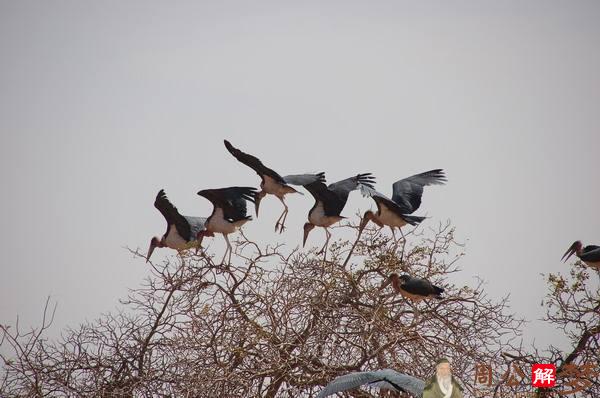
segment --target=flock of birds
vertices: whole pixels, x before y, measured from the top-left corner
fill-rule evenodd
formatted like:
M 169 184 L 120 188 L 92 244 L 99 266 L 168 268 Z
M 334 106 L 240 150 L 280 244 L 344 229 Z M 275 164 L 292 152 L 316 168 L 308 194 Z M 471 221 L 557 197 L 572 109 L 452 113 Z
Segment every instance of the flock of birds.
M 326 186 L 325 172 L 282 176 L 262 163 L 259 159 L 236 148 L 228 141 L 224 140 L 225 147 L 238 161 L 253 169 L 261 178 L 260 191 L 252 187 L 239 186 L 201 190 L 197 194 L 212 202 L 213 210 L 209 217 L 182 216 L 175 206 L 171 203 L 162 189 L 158 192 L 154 204 L 167 221 L 167 230 L 161 237 L 153 237 L 146 257 L 148 262 L 156 247 L 168 247 L 179 252 L 194 248 L 199 251 L 204 237 L 214 237 L 215 233 L 222 234 L 227 245 L 221 264 L 231 260 L 232 248 L 228 236 L 253 218 L 248 214 L 247 203 L 252 201 L 258 218 L 260 202 L 268 194 L 273 195 L 281 201 L 284 209 L 275 224 L 275 231 L 283 234 L 289 209 L 285 201 L 285 195 L 293 193 L 303 194 L 292 186 L 303 187 L 315 198 L 315 203 L 308 213 L 308 220 L 304 225 L 303 247 L 311 231 L 316 227 L 324 228 L 326 237 L 324 244 L 317 254 L 326 253 L 331 235 L 328 228 L 346 218 L 341 214 L 352 191 L 360 190 L 363 195 L 374 199 L 378 211 L 365 211 L 359 226 L 359 237 L 370 220 L 380 227 L 390 227 L 395 243 L 398 243 L 394 230 L 398 229 L 404 239 L 401 228 L 406 225 L 418 225 L 426 217 L 412 215 L 420 207 L 424 186 L 441 185 L 447 181 L 443 169 L 431 170 L 402 179 L 393 184 L 391 198 L 380 193 L 374 189 L 375 177 L 370 173 L 361 173 Z M 423 393 L 424 381 L 389 369 L 370 372 L 358 372 L 341 376 L 328 385 L 318 396 L 322 397 L 368 384 L 390 389 L 409 392 L 417 397 Z M 381 289 L 391 283 L 395 292 L 410 300 L 417 301 L 429 298 L 441 299 L 444 289 L 434 285 L 426 279 L 392 273 Z M 575 241 L 561 258 L 566 261 L 574 254 L 587 265 L 600 271 L 600 246 L 591 245 L 583 247 L 581 241 Z
M 155 248 L 169 247 L 179 252 L 194 248 L 200 250 L 204 237 L 214 237 L 215 233 L 222 234 L 227 246 L 221 262 L 231 261 L 232 248 L 228 235 L 236 231 L 253 218 L 248 213 L 247 202 L 253 202 L 257 217 L 261 200 L 268 194 L 276 196 L 282 202 L 283 210 L 275 224 L 275 231 L 281 233 L 285 230 L 285 223 L 289 210 L 285 200 L 286 195 L 292 193 L 301 193 L 294 186 L 302 186 L 314 197 L 315 203 L 308 213 L 308 221 L 304 225 L 303 247 L 311 231 L 316 227 L 324 228 L 326 237 L 325 242 L 317 254 L 326 254 L 331 235 L 328 228 L 346 218 L 341 214 L 352 191 L 359 190 L 365 196 L 371 197 L 377 205 L 377 212 L 365 211 L 359 227 L 359 236 L 370 220 L 381 227 L 390 227 L 396 244 L 396 228 L 403 235 L 401 228 L 406 225 L 417 225 L 426 217 L 412 215 L 420 206 L 424 187 L 430 185 L 440 185 L 447 181 L 442 169 L 431 170 L 402 179 L 393 184 L 391 199 L 374 189 L 375 179 L 371 173 L 364 173 L 327 185 L 324 172 L 309 174 L 301 174 L 282 176 L 266 166 L 256 157 L 234 147 L 229 141 L 224 140 L 225 147 L 238 161 L 253 169 L 261 178 L 260 191 L 252 187 L 238 186 L 214 189 L 205 189 L 196 193 L 212 202 L 213 209 L 210 217 L 185 216 L 180 214 L 176 207 L 171 203 L 162 189 L 157 194 L 154 205 L 161 213 L 167 222 L 166 232 L 160 237 L 152 237 L 146 258 L 148 262 Z M 430 297 L 441 298 L 442 288 L 435 286 L 428 280 L 407 275 L 392 274 L 389 279 L 395 291 L 412 300 L 418 300 Z
M 179 251 L 195 248 L 199 251 L 204 237 L 213 237 L 215 233 L 222 234 L 227 245 L 221 264 L 231 260 L 232 248 L 228 235 L 236 231 L 253 218 L 248 213 L 247 202 L 253 202 L 258 217 L 260 202 L 268 194 L 273 195 L 281 201 L 284 209 L 275 224 L 275 231 L 281 233 L 285 231 L 285 223 L 289 210 L 285 200 L 286 194 L 301 193 L 294 186 L 302 186 L 314 197 L 315 202 L 308 214 L 308 221 L 304 225 L 303 247 L 311 230 L 317 227 L 324 227 L 326 238 L 324 244 L 317 254 L 326 253 L 331 235 L 328 228 L 346 218 L 341 214 L 352 191 L 359 189 L 364 196 L 370 197 L 376 202 L 377 212 L 369 210 L 364 213 L 359 228 L 359 236 L 370 220 L 380 227 L 389 226 L 396 244 L 396 228 L 404 236 L 401 228 L 406 225 L 417 225 L 426 217 L 412 215 L 421 205 L 424 186 L 444 184 L 447 180 L 442 168 L 431 170 L 396 181 L 392 186 L 391 198 L 376 191 L 374 187 L 375 179 L 371 173 L 364 173 L 327 185 L 324 172 L 312 174 L 301 174 L 282 176 L 272 169 L 264 165 L 261 160 L 236 148 L 229 141 L 224 140 L 225 147 L 237 160 L 254 170 L 261 178 L 260 191 L 252 187 L 231 187 L 201 190 L 197 194 L 209 200 L 213 205 L 213 211 L 209 217 L 182 216 L 169 200 L 163 189 L 157 194 L 154 205 L 167 220 L 167 228 L 162 237 L 153 237 L 146 257 L 148 262 L 156 247 L 166 247 Z M 419 300 L 430 297 L 441 298 L 442 288 L 435 286 L 425 279 L 405 275 L 391 274 L 386 285 L 391 283 L 395 291 L 412 300 Z M 565 262 L 574 254 L 589 266 L 600 271 L 600 246 L 591 245 L 584 247 L 580 241 L 575 241 L 563 256 Z

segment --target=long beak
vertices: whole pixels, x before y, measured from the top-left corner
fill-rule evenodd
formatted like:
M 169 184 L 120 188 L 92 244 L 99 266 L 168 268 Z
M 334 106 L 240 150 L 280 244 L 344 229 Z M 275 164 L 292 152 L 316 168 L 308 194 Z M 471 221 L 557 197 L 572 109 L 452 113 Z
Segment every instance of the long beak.
M 566 262 L 576 251 L 576 247 L 575 249 L 576 243 L 573 243 L 565 253 L 561 259 L 561 261 L 562 261 Z
M 391 278 L 387 278 L 385 282 L 380 286 L 379 291 L 381 291 L 389 285 L 392 281 L 392 279 Z
M 151 243 L 149 247 L 149 249 L 146 258 L 146 263 L 148 263 L 151 256 L 156 246 L 152 243 Z
M 256 216 L 258 219 L 259 212 L 260 200 L 261 202 L 262 198 L 258 193 L 255 197 L 255 210 Z
M 306 229 L 304 230 L 303 243 L 303 247 L 305 247 L 305 244 L 307 240 L 307 238 L 311 230 L 312 229 Z
M 359 228 L 359 235 L 361 234 L 364 228 L 365 228 L 369 221 L 369 218 L 365 217 L 364 216 L 361 220 L 361 222 Z

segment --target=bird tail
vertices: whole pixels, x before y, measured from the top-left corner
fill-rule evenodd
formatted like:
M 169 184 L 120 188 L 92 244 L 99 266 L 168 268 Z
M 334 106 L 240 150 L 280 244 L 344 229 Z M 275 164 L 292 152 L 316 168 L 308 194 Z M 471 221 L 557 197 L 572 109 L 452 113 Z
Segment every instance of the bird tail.
M 422 221 L 426 219 L 426 217 L 410 215 L 402 215 L 402 216 L 407 223 L 411 225 L 415 226 L 422 222 Z
M 444 289 L 437 286 L 433 286 L 435 292 L 433 296 L 433 297 L 437 299 L 443 299 L 442 294 L 444 291 Z

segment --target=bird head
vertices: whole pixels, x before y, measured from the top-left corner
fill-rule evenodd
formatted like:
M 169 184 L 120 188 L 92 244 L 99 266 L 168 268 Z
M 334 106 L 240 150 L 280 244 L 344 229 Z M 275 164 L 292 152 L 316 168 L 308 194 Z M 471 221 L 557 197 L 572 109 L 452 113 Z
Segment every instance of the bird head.
M 304 231 L 303 242 L 303 247 L 304 247 L 308 236 L 310 232 L 315 226 L 314 224 L 308 222 L 306 223 L 305 223 L 303 227 Z
M 404 275 L 400 276 L 396 273 L 392 273 L 389 278 L 386 284 L 384 285 L 386 286 L 391 282 L 393 287 L 397 294 L 398 292 L 399 294 L 401 284 L 407 282 L 409 278 L 409 276 L 408 275 Z
M 147 254 L 146 258 L 146 262 L 148 262 L 153 252 L 156 247 L 163 247 L 163 245 L 161 239 L 157 237 L 153 237 L 151 240 L 149 248 Z
M 578 256 L 581 251 L 583 246 L 581 241 L 575 241 L 569 248 L 565 253 L 561 259 L 562 260 L 567 261 L 573 254 L 577 254 Z

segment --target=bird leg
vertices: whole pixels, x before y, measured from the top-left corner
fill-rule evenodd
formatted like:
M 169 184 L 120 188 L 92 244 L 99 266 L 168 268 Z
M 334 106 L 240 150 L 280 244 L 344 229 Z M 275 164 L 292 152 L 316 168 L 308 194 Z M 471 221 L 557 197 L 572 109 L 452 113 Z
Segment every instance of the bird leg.
M 325 228 L 326 238 L 326 240 L 323 246 L 319 252 L 317 254 L 325 253 L 324 254 L 324 259 L 325 259 L 328 246 L 328 243 L 331 236 L 331 234 L 328 230 L 328 228 Z
M 279 198 L 282 203 L 284 207 L 284 210 L 278 219 L 275 226 L 275 232 L 277 232 L 279 227 L 279 233 L 283 232 L 285 228 L 284 224 L 287 217 L 288 211 L 288 207 L 282 198 Z
M 227 245 L 224 255 L 222 259 L 221 264 L 222 266 L 225 262 L 225 259 L 228 253 L 229 253 L 229 265 L 231 262 L 231 257 L 232 247 L 228 238 L 228 234 L 223 234 L 223 236 L 225 240 Z
M 395 254 L 398 245 L 398 241 L 395 234 L 395 228 L 393 226 L 389 226 L 389 227 L 391 230 L 394 242 L 393 251 Z

